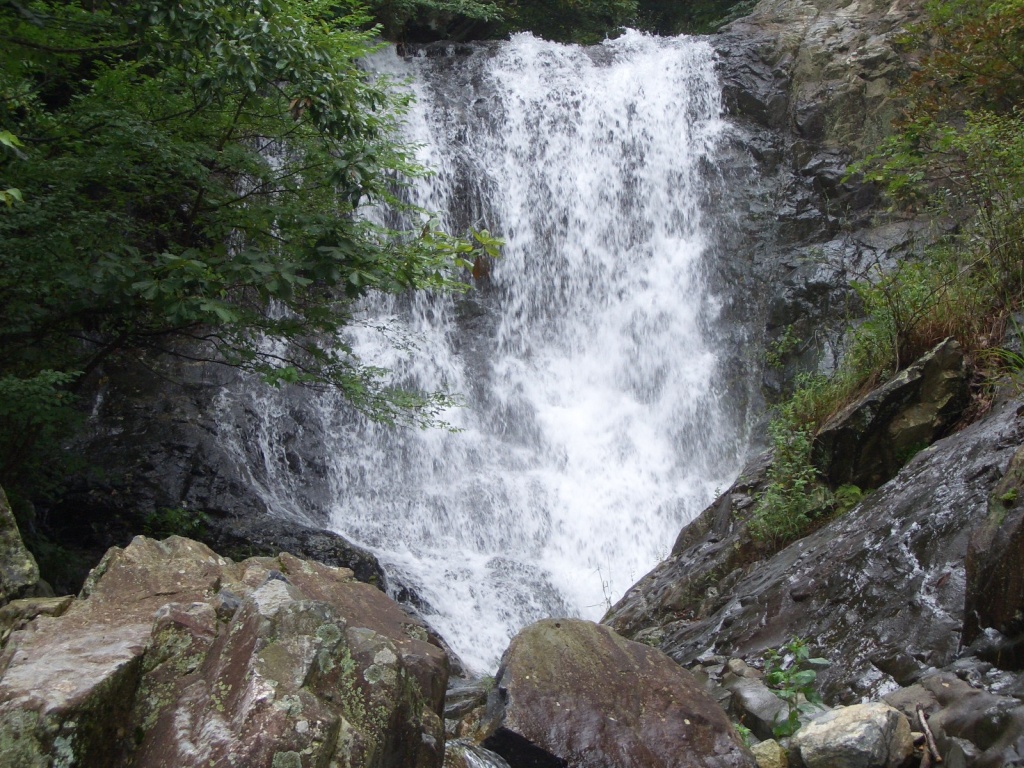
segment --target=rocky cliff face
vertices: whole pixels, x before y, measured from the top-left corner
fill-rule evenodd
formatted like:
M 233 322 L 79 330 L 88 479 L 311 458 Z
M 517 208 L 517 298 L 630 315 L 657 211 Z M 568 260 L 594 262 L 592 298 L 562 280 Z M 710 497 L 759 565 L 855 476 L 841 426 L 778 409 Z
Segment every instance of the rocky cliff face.
M 884 267 L 914 246 L 925 222 L 881 217 L 875 189 L 845 178 L 849 163 L 869 153 L 889 132 L 897 107 L 891 90 L 906 75 L 908 64 L 896 49 L 896 36 L 918 13 L 918 2 L 869 2 L 765 0 L 749 16 L 735 22 L 712 39 L 719 56 L 727 111 L 739 128 L 722 171 L 728 178 L 735 216 L 719 223 L 717 261 L 713 268 L 725 297 L 725 315 L 739 331 L 731 342 L 753 350 L 746 364 L 762 370 L 761 354 L 774 346 L 780 350 L 778 365 L 763 368 L 762 386 L 770 398 L 782 392 L 794 371 L 818 368 L 827 371 L 841 353 L 843 333 L 856 304 L 849 282 L 866 276 L 875 264 Z

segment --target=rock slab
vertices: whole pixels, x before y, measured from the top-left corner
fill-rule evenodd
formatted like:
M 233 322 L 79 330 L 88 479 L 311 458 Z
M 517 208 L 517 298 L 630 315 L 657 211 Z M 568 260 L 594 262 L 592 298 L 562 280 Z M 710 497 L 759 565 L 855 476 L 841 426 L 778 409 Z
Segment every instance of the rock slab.
M 688 673 L 656 649 L 624 639 L 606 627 L 580 620 L 548 619 L 527 627 L 513 640 L 502 661 L 497 684 L 506 706 L 503 727 L 484 745 L 502 755 L 513 768 L 524 765 L 566 765 L 575 768 L 697 768 L 752 768 L 756 765 L 719 706 Z
M 80 597 L 60 617 L 40 617 L 12 634 L 0 658 L 0 764 L 32 767 L 57 765 L 81 768 L 226 766 L 307 768 L 314 765 L 440 767 L 443 757 L 444 732 L 441 716 L 449 666 L 443 650 L 428 642 L 427 630 L 374 587 L 356 581 L 350 571 L 283 555 L 232 562 L 195 541 L 174 536 L 162 542 L 138 536 L 126 549 L 113 548 L 89 578 Z

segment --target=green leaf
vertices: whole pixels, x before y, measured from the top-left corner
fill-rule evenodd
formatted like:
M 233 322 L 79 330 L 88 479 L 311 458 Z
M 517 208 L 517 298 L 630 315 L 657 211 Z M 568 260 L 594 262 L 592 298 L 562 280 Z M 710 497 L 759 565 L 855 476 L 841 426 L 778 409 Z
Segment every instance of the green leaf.
M 814 670 L 802 670 L 795 673 L 791 678 L 791 683 L 794 687 L 801 688 L 810 685 L 815 681 L 817 674 Z

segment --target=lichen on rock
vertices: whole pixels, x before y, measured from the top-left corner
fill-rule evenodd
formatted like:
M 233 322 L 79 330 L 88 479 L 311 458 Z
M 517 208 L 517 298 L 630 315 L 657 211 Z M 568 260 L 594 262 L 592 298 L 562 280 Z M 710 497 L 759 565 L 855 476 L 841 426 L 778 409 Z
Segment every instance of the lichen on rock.
M 448 668 L 444 651 L 401 630 L 417 622 L 375 588 L 357 582 L 349 571 L 282 555 L 233 563 L 198 543 L 174 536 L 160 543 L 138 536 L 127 548 L 111 550 L 86 590 L 60 618 L 41 617 L 13 633 L 0 661 L 0 764 L 22 765 L 206 767 L 209 763 L 254 766 L 401 766 L 438 768 L 443 756 L 442 701 L 434 693 L 446 687 Z

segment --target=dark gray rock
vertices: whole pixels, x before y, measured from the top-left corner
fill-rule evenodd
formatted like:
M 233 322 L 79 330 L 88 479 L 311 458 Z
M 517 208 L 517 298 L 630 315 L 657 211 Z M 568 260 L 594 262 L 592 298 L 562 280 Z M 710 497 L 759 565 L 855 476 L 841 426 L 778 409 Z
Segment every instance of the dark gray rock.
M 494 678 L 475 679 L 453 678 L 450 683 L 445 700 L 445 727 L 447 736 L 469 743 L 480 744 L 492 735 L 500 726 L 505 711 Z
M 948 671 L 923 677 L 919 683 L 887 695 L 885 699 L 890 705 L 900 710 L 909 718 L 914 729 L 919 728 L 916 711 L 919 706 L 926 714 L 941 754 L 948 757 L 958 752 L 963 756 L 963 764 L 976 768 L 1000 768 L 1024 764 L 1024 709 L 1019 698 L 997 695 L 969 683 Z
M 227 556 L 237 559 L 254 556 L 275 556 L 283 551 L 333 566 L 349 568 L 359 580 L 376 586 L 383 591 L 387 591 L 387 578 L 377 559 L 374 555 L 333 532 L 261 515 L 241 517 L 211 517 L 204 530 L 197 538 Z
M 761 0 L 751 14 L 732 23 L 712 39 L 719 58 L 725 108 L 735 126 L 734 151 L 722 157 L 723 172 L 733 193 L 715 211 L 735 209 L 739 215 L 727 218 L 717 227 L 710 272 L 714 283 L 724 297 L 723 318 L 735 326 L 726 342 L 758 347 L 754 355 L 790 338 L 799 340 L 769 367 L 749 354 L 744 363 L 762 372 L 764 392 L 770 400 L 785 395 L 799 371 L 830 371 L 842 352 L 848 318 L 859 313 L 859 301 L 850 286 L 852 280 L 866 280 L 876 264 L 883 267 L 920 246 L 906 233 L 919 233 L 926 241 L 925 220 L 902 220 L 882 210 L 876 187 L 847 176 L 850 163 L 875 150 L 889 133 L 898 106 L 892 90 L 910 71 L 896 42 L 903 27 L 917 15 L 919 3 L 847 3 L 840 0 Z
M 975 650 L 977 654 L 1003 668 L 1024 669 L 1024 446 L 1014 456 L 1007 471 L 990 495 L 988 515 L 972 537 L 967 555 L 964 631 L 963 643 L 967 645 L 983 639 Z
M 774 727 L 779 723 L 785 721 L 788 715 L 788 706 L 779 696 L 758 680 L 744 677 L 733 677 L 723 682 L 723 686 L 733 694 L 731 702 L 732 714 L 760 739 L 771 739 L 774 735 Z

